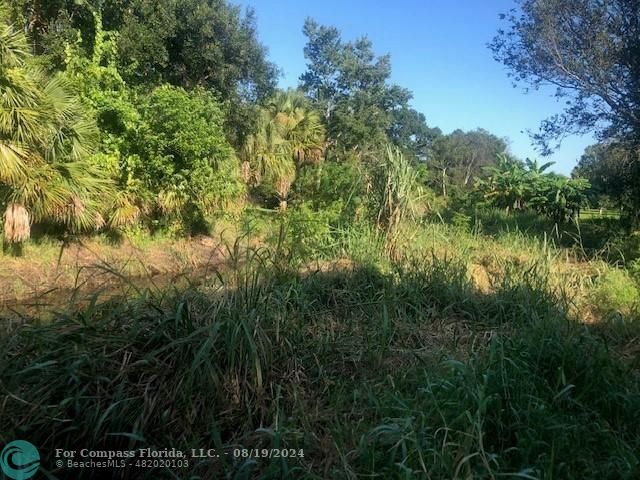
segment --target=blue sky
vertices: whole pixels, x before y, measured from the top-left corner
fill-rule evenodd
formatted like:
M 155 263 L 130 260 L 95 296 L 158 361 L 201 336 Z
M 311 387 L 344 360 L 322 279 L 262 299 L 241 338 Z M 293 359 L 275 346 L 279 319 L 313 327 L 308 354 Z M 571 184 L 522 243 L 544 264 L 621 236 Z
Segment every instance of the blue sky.
M 312 17 L 320 23 L 337 27 L 346 41 L 365 35 L 371 39 L 377 54 L 391 53 L 394 82 L 414 92 L 413 107 L 425 114 L 429 125 L 439 127 L 446 133 L 458 128 L 468 130 L 482 127 L 499 136 L 509 138 L 511 152 L 523 159 L 539 157 L 526 133 L 527 129 L 536 130 L 541 120 L 561 110 L 561 105 L 553 98 L 551 89 L 523 93 L 522 88 L 513 88 L 504 67 L 492 58 L 492 53 L 486 46 L 502 23 L 497 16 L 515 6 L 512 0 L 236 0 L 240 5 L 251 6 L 256 10 L 260 40 L 269 48 L 269 56 L 283 71 L 280 87 L 297 86 L 299 77 L 305 70 L 303 24 L 306 17 Z M 560 149 L 548 159 L 557 162 L 553 169 L 568 175 L 587 145 L 595 143 L 591 136 L 566 138 Z

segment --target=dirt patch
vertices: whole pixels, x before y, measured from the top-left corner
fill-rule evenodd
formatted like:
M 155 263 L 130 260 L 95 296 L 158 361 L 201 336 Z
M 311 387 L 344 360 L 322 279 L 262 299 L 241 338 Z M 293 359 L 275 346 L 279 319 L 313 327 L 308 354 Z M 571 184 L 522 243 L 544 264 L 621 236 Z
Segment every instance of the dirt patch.
M 218 240 L 210 237 L 197 237 L 173 241 L 148 242 L 142 248 L 126 240 L 117 245 L 111 245 L 92 240 L 57 245 L 35 246 L 21 257 L 3 256 L 0 268 L 0 307 L 8 308 L 29 302 L 47 303 L 72 292 L 84 293 L 126 285 L 158 280 L 162 283 L 170 283 L 177 276 L 188 277 L 205 273 L 207 269 L 223 262 L 223 249 Z

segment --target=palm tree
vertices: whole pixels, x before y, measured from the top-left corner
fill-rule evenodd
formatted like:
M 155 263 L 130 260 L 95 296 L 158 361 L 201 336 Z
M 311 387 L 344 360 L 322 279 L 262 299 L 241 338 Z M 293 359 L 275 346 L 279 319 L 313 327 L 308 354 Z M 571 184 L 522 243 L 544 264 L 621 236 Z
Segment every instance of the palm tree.
M 78 99 L 72 94 L 69 84 L 61 77 L 49 78 L 29 63 L 31 55 L 24 34 L 15 30 L 5 21 L 0 10 L 0 203 L 5 204 L 4 221 L 4 240 L 10 243 L 22 242 L 30 237 L 30 226 L 33 222 L 48 221 L 60 223 L 73 230 L 84 230 L 103 226 L 104 220 L 100 212 L 100 199 L 109 195 L 111 184 L 101 172 L 87 163 L 97 130 L 94 122 L 89 119 Z
M 325 139 L 325 130 L 318 112 L 311 108 L 308 101 L 301 92 L 293 90 L 279 91 L 268 105 L 268 109 L 283 133 L 284 139 L 288 142 L 288 147 L 298 167 L 307 162 L 318 163 L 324 155 Z
M 279 198 L 281 210 L 286 210 L 288 193 L 298 168 L 307 162 L 320 162 L 324 155 L 325 131 L 319 114 L 309 106 L 308 101 L 301 92 L 292 90 L 278 92 L 261 110 L 256 133 L 247 137 L 242 154 L 244 161 L 242 170 L 246 180 L 253 178 L 254 184 L 260 184 L 263 174 L 272 184 Z

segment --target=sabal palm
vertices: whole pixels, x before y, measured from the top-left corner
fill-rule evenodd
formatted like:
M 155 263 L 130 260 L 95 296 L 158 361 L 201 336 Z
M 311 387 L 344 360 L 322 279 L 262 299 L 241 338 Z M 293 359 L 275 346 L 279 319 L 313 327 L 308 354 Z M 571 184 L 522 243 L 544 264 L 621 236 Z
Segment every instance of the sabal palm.
M 89 120 L 77 98 L 72 95 L 69 85 L 60 77 L 51 79 L 29 64 L 30 54 L 25 36 L 3 21 L 0 14 L 0 202 L 6 203 L 4 236 L 8 242 L 18 242 L 30 237 L 30 222 L 47 220 L 63 224 L 74 229 L 86 229 L 100 225 L 102 221 L 97 200 L 109 192 L 110 183 L 95 169 L 85 163 L 96 131 L 95 124 Z
M 320 161 L 324 152 L 325 132 L 319 114 L 312 109 L 303 95 L 297 91 L 289 90 L 278 92 L 260 112 L 256 133 L 248 137 L 243 149 L 243 155 L 246 161 L 250 163 L 259 176 L 264 175 L 271 181 L 280 199 L 280 208 L 286 208 L 286 200 L 290 186 L 295 177 L 297 168 L 306 161 Z
M 293 90 L 279 91 L 268 105 L 271 114 L 288 145 L 288 149 L 298 165 L 308 161 L 319 161 L 324 152 L 325 132 L 319 113 L 311 108 L 307 100 L 301 92 Z

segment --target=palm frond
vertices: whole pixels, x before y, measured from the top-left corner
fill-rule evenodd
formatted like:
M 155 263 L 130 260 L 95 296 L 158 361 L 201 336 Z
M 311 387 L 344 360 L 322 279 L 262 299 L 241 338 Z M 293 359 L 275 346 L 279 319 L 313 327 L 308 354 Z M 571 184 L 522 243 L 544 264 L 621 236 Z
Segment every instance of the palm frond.
M 138 220 L 142 213 L 142 209 L 137 205 L 134 198 L 126 192 L 117 192 L 113 197 L 113 202 L 110 208 L 110 214 L 108 223 L 111 228 L 119 228 L 132 225 L 134 223 Z
M 27 174 L 27 169 L 25 159 L 28 155 L 27 150 L 19 145 L 4 141 L 0 141 L 0 182 L 12 184 L 17 183 L 24 179 Z
M 88 162 L 97 133 L 97 128 L 67 81 L 60 75 L 50 78 L 27 61 L 30 55 L 25 35 L 8 25 L 0 11 L 0 181 L 12 205 L 20 205 L 28 213 L 29 221 L 52 221 L 78 231 L 93 229 L 104 224 L 105 199 L 114 193 L 114 185 L 103 173 Z M 9 215 L 10 223 L 25 216 L 17 215 L 16 206 Z M 27 229 L 14 227 L 14 231 L 29 233 Z M 24 235 L 17 233 L 10 237 L 24 239 Z
M 22 66 L 29 55 L 30 51 L 27 40 L 24 34 L 18 30 L 7 24 L 3 14 L 0 18 L 0 65 L 3 67 L 13 67 Z
M 295 178 L 297 168 L 307 161 L 318 162 L 323 157 L 325 145 L 325 130 L 318 113 L 313 110 L 302 93 L 298 91 L 289 90 L 277 92 L 261 111 L 258 120 L 256 133 L 248 137 L 243 147 L 241 156 L 251 169 L 245 167 L 246 172 L 253 172 L 253 175 L 245 173 L 247 179 L 254 178 L 258 184 L 257 177 L 263 177 L 269 180 L 281 200 L 281 206 L 286 204 L 286 200 L 291 184 Z

